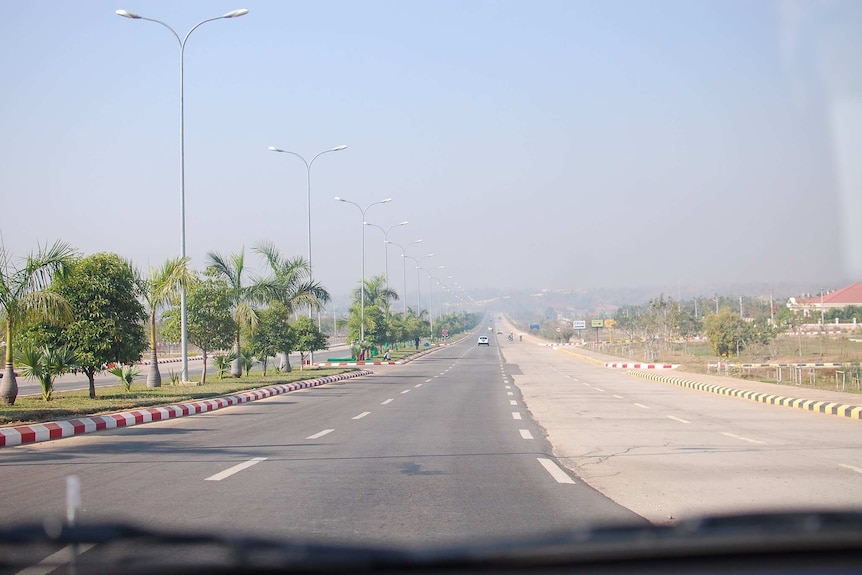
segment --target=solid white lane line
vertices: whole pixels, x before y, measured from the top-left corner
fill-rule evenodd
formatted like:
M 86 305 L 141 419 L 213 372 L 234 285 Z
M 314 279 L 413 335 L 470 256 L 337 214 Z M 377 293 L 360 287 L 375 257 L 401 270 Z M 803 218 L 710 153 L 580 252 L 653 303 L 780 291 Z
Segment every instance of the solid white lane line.
M 394 401 L 393 397 L 382 402 L 381 405 L 386 405 Z
M 313 435 L 307 437 L 306 439 L 317 439 L 326 435 L 334 431 L 334 429 L 326 429 Z
M 409 389 L 401 391 L 401 394 L 405 394 L 410 392 L 412 390 Z
M 517 404 L 517 400 L 510 400 L 510 405 L 516 406 Z
M 371 413 L 372 412 L 365 411 L 367 412 L 363 412 L 352 418 L 353 420 L 357 420 L 363 418 Z
M 684 419 L 670 415 L 666 417 L 675 421 L 686 424 L 690 424 L 690 422 Z
M 508 396 L 513 396 L 515 392 L 509 391 L 507 393 Z
M 522 418 L 522 416 L 520 412 L 512 412 L 512 415 L 513 419 L 517 420 L 521 420 Z
M 862 468 L 853 466 L 851 465 L 843 464 L 839 464 L 839 468 L 840 467 L 854 471 L 858 473 L 862 474 Z
M 614 394 L 613 397 L 620 399 L 625 399 L 622 396 Z
M 17 575 L 46 575 L 69 563 L 73 548 L 73 545 L 69 545 L 52 554 L 36 564 L 25 568 L 15 574 Z M 97 544 L 79 544 L 77 555 L 80 555 L 93 548 Z
M 227 469 L 219 473 L 213 475 L 205 479 L 207 481 L 220 481 L 237 473 L 243 470 L 253 466 L 267 459 L 264 457 L 257 457 Z
M 639 403 L 634 403 L 634 405 L 644 409 L 650 409 L 649 406 L 644 405 Z
M 519 429 L 519 432 L 522 438 L 525 439 L 530 440 L 534 439 L 534 438 L 529 430 L 525 429 Z
M 604 390 L 600 388 L 596 387 L 595 388 L 596 390 L 600 392 L 604 392 Z
M 558 466 L 552 460 L 541 458 L 537 458 L 538 461 L 558 483 L 565 484 L 574 484 L 575 482 Z
M 753 439 L 742 436 L 737 435 L 726 432 L 722 432 L 722 435 L 736 439 L 748 442 L 755 444 L 765 444 L 766 442 Z

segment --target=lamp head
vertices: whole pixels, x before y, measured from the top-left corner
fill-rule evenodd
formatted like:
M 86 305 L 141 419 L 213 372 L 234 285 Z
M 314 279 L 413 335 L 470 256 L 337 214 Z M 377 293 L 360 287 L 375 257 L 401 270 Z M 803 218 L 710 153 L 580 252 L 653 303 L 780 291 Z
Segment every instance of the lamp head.
M 142 17 L 138 15 L 129 11 L 120 9 L 121 10 L 116 10 L 115 13 L 116 14 L 123 17 L 131 19 L 139 19 Z
M 339 145 L 332 149 L 331 151 L 341 151 L 348 148 L 348 146 L 346 145 Z
M 238 9 L 231 11 L 222 16 L 222 18 L 234 18 L 242 16 L 248 13 L 249 9 Z

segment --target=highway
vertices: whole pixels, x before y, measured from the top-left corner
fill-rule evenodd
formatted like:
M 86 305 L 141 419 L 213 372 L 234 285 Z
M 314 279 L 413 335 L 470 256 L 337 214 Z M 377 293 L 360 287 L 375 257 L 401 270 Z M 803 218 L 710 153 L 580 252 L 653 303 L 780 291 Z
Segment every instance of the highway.
M 374 368 L 376 374 L 206 414 L 21 447 L 0 450 L 0 479 L 8 490 L 3 505 L 5 518 L 36 518 L 64 513 L 65 476 L 79 475 L 82 487 L 82 521 L 116 518 L 154 527 L 228 531 L 270 536 L 394 543 L 456 542 L 473 538 L 524 534 L 603 521 L 630 522 L 643 520 L 558 467 L 541 429 L 526 410 L 496 346 L 477 348 L 473 337 L 402 366 Z
M 492 335 L 491 346 L 477 346 L 475 335 L 404 365 L 374 367 L 374 374 L 201 415 L 0 450 L 0 478 L 6 491 L 2 510 L 7 520 L 62 515 L 66 475 L 79 475 L 82 487 L 82 520 L 121 519 L 152 527 L 251 534 L 271 537 L 413 545 L 515 535 L 597 524 L 642 522 L 665 523 L 699 514 L 782 509 L 858 509 L 862 496 L 862 435 L 859 421 L 750 402 L 649 381 L 585 362 L 574 353 Z

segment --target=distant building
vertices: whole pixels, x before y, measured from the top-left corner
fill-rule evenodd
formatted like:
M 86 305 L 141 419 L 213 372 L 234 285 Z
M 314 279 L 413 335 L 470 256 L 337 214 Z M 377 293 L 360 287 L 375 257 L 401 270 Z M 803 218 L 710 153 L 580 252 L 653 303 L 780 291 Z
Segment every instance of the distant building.
M 823 311 L 831 309 L 838 309 L 850 306 L 855 306 L 862 307 L 862 283 L 856 283 L 851 285 L 828 293 L 813 295 L 807 295 L 804 297 L 792 297 L 788 299 L 787 307 L 794 311 L 802 311 L 806 317 L 813 314 L 819 314 Z

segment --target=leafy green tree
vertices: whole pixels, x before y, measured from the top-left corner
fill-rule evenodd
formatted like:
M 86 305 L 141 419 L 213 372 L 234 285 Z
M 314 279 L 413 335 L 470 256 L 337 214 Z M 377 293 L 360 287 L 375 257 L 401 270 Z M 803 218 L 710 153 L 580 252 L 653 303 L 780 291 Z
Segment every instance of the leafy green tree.
M 143 322 L 147 318 L 144 308 L 138 299 L 140 284 L 131 263 L 112 253 L 98 253 L 72 261 L 63 274 L 56 275 L 50 289 L 68 302 L 72 318 L 69 323 L 61 327 L 36 324 L 29 329 L 28 336 L 40 344 L 53 348 L 64 346 L 75 352 L 77 364 L 88 377 L 90 399 L 96 399 L 94 376 L 108 363 L 133 363 L 139 360 L 147 346 Z
M 295 335 L 295 345 L 297 350 L 301 352 L 301 365 L 303 365 L 306 353 L 311 353 L 315 351 L 327 349 L 328 343 L 326 336 L 320 332 L 316 323 L 313 318 L 307 317 L 301 317 L 292 324 L 291 328 Z
M 192 278 L 187 287 L 187 334 L 189 342 L 201 349 L 203 356 L 203 367 L 200 384 L 205 386 L 207 369 L 207 356 L 210 351 L 229 348 L 233 341 L 236 325 L 231 313 L 231 303 L 229 287 L 223 280 L 206 277 L 204 279 Z M 165 323 L 162 332 L 165 338 L 175 341 L 180 339 L 181 322 L 180 311 L 176 305 L 164 313 Z
M 235 339 L 234 348 L 235 358 L 231 366 L 231 376 L 236 377 L 242 376 L 242 357 L 241 334 L 244 325 L 253 331 L 257 328 L 258 318 L 255 306 L 262 305 L 278 299 L 281 295 L 278 282 L 270 280 L 255 280 L 249 285 L 244 285 L 243 274 L 245 270 L 244 250 L 238 253 L 232 254 L 226 258 L 218 253 L 212 252 L 208 253 L 208 272 L 225 281 L 228 287 L 231 313 L 235 323 Z
M 256 356 L 260 359 L 265 376 L 269 357 L 282 353 L 287 358 L 283 367 L 284 371 L 291 371 L 289 360 L 289 355 L 294 349 L 296 340 L 294 332 L 290 325 L 290 314 L 287 307 L 279 302 L 273 302 L 268 308 L 258 311 L 258 323 L 257 330 L 249 335 L 250 346 Z
M 719 312 L 708 315 L 704 320 L 706 335 L 716 355 L 727 358 L 743 348 L 745 344 L 744 335 L 746 331 L 745 322 L 739 317 L 738 312 L 734 312 L 728 307 L 721 307 Z
M 10 262 L 11 255 L 6 250 L 4 245 L 0 242 L 0 319 L 5 324 L 6 340 L 6 347 L 4 376 L 0 382 L 0 401 L 12 406 L 17 398 L 18 388 L 15 375 L 13 354 L 15 330 L 19 323 L 29 320 L 34 320 L 46 323 L 62 323 L 71 317 L 69 306 L 63 297 L 46 289 L 50 284 L 55 273 L 62 273 L 74 257 L 74 250 L 68 245 L 58 241 L 49 248 L 39 248 L 24 258 L 21 267 L 16 266 Z
M 191 277 L 191 273 L 187 266 L 188 258 L 178 257 L 166 260 L 161 267 L 152 269 L 149 278 L 141 282 L 143 295 L 149 312 L 150 342 L 151 347 L 150 364 L 147 379 L 147 388 L 156 388 L 161 386 L 161 376 L 158 364 L 156 329 L 156 318 L 159 310 L 169 303 L 189 281 Z
M 39 381 L 42 388 L 43 401 L 50 401 L 52 397 L 54 382 L 57 377 L 66 373 L 77 367 L 75 354 L 66 346 L 54 349 L 44 346 L 39 348 L 28 341 L 16 355 L 16 361 L 21 367 L 22 374 L 26 377 L 31 377 Z

